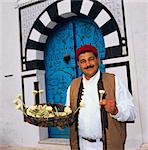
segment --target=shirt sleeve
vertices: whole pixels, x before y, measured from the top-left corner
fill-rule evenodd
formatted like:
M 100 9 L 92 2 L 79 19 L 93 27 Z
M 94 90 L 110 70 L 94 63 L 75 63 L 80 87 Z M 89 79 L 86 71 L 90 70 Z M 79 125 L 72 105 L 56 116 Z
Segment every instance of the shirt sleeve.
M 67 90 L 66 101 L 65 105 L 68 106 L 70 106 L 70 85 Z
M 134 121 L 136 117 L 136 112 L 135 107 L 133 102 L 133 98 L 129 91 L 124 85 L 120 79 L 116 75 L 115 77 L 115 89 L 116 101 L 116 105 L 118 109 L 118 113 L 115 115 L 111 115 L 111 116 L 119 121 Z

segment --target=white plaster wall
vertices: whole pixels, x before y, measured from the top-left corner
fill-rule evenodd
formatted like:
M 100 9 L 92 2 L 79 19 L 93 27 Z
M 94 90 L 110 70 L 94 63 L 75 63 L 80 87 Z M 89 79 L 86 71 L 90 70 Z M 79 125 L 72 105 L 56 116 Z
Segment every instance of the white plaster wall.
M 16 111 L 12 102 L 16 95 L 16 94 L 21 92 L 21 67 L 20 60 L 19 29 L 18 10 L 14 8 L 15 4 L 13 0 L 8 2 L 4 2 L 0 1 L 0 144 L 21 145 L 37 145 L 39 138 L 39 130 L 38 128 L 23 122 L 22 114 Z M 146 23 L 148 21 L 147 10 L 147 6 L 148 2 L 143 0 L 126 0 L 125 7 L 126 23 L 127 29 L 128 43 L 131 61 L 131 69 L 132 85 L 134 90 L 133 92 L 138 113 L 136 124 L 130 125 L 129 137 L 135 139 L 136 144 L 148 143 L 148 112 L 147 114 L 148 103 L 147 99 L 148 95 L 148 64 L 147 59 L 148 49 L 147 44 L 148 30 L 147 32 L 148 26 Z M 9 75 L 11 74 L 14 76 L 8 77 L 4 77 L 5 75 Z M 135 143 L 127 145 L 132 148 Z M 142 137 L 140 135 L 142 129 Z
M 148 95 L 148 44 L 148 0 L 140 0 L 142 1 L 136 0 L 126 0 L 125 3 L 125 14 L 126 18 L 127 34 L 129 50 L 130 55 L 132 64 L 131 65 L 132 84 L 134 91 L 133 90 L 134 94 L 135 101 L 137 108 L 138 113 L 140 113 L 140 117 L 138 114 L 136 121 L 136 124 L 138 120 L 141 121 L 141 125 L 139 124 L 139 128 L 136 129 L 138 130 L 133 131 L 133 135 L 131 134 L 132 136 L 137 137 L 141 137 L 138 133 L 140 126 L 141 126 L 142 138 L 142 143 L 148 143 L 148 112 L 147 114 L 148 103 L 147 99 Z
M 10 1 L 0 1 L 0 42 L 0 76 L 0 128 L 0 144 L 19 145 L 35 145 L 38 143 L 39 139 L 39 131 L 38 127 L 33 126 L 23 122 L 23 118 L 22 113 L 16 111 L 12 102 L 15 98 L 16 94 L 21 93 L 22 86 L 21 88 L 21 68 L 20 59 L 19 30 L 18 9 L 13 8 L 15 7 L 15 3 L 9 0 Z M 13 75 L 10 77 L 5 77 L 5 75 Z

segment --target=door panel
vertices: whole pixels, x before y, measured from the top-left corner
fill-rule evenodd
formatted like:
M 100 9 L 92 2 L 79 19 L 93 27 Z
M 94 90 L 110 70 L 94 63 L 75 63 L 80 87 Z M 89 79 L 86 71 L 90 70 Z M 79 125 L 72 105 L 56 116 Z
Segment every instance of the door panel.
M 75 57 L 73 38 L 73 28 L 72 23 L 69 23 L 59 28 L 56 28 L 53 33 L 50 37 L 47 42 L 45 53 L 45 66 L 46 92 L 46 98 L 48 103 L 58 103 L 65 104 L 66 95 L 66 91 L 72 79 L 76 77 Z M 50 137 L 56 137 L 60 138 L 61 137 L 68 138 L 68 134 L 69 132 L 68 128 L 63 129 L 65 130 L 60 130 L 56 128 L 52 127 L 54 128 L 49 128 L 49 131 Z M 71 58 L 69 62 L 67 64 L 63 59 L 66 54 L 69 54 Z
M 81 75 L 81 71 L 80 71 L 78 66 L 77 65 L 75 57 L 75 50 L 79 47 L 84 44 L 91 44 L 97 47 L 100 56 L 102 59 L 105 55 L 105 49 L 103 37 L 101 30 L 98 27 L 93 21 L 88 18 L 84 17 L 74 17 L 66 20 L 68 21 L 62 24 L 63 25 L 58 25 L 50 35 L 47 41 L 45 52 L 45 69 L 46 75 L 45 73 L 46 85 L 46 96 L 47 102 L 52 103 L 60 103 L 65 104 L 66 96 L 66 92 L 68 87 L 71 82 L 72 79 L 77 77 Z M 60 130 L 56 128 L 49 128 L 49 135 L 50 137 L 61 138 L 68 138 L 69 134 L 69 129 L 67 128 L 63 129 L 65 130 Z M 70 56 L 70 60 L 67 62 L 64 61 L 64 57 L 67 54 L 71 55 Z

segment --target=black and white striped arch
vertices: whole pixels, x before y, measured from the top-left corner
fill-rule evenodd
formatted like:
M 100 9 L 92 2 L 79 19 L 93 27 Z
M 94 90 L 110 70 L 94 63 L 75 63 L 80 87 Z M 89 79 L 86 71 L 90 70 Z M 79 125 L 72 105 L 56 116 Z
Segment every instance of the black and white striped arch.
M 23 59 L 23 71 L 27 70 L 31 70 L 35 69 L 44 70 L 44 47 L 46 43 L 48 36 L 50 36 L 50 31 L 59 23 L 61 23 L 66 19 L 73 16 L 80 16 L 84 15 L 89 17 L 94 20 L 94 21 L 102 31 L 104 38 L 105 45 L 106 51 L 106 59 L 108 58 L 112 58 L 119 57 L 123 56 L 122 51 L 122 47 L 127 45 L 126 39 L 121 37 L 119 29 L 117 24 L 114 18 L 109 10 L 103 5 L 100 2 L 92 0 L 63 0 L 55 2 L 47 7 L 40 15 L 33 25 L 27 40 L 27 42 L 25 50 L 25 59 Z

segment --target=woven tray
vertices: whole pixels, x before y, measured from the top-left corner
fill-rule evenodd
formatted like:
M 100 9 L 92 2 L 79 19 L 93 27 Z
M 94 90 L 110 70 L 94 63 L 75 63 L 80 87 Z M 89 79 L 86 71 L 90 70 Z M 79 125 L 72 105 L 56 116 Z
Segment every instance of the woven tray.
M 56 116 L 50 118 L 38 117 L 34 117 L 27 115 L 26 114 L 24 118 L 25 122 L 27 122 L 33 125 L 41 127 L 59 127 L 63 128 L 71 126 L 75 121 L 77 116 L 76 115 L 73 111 L 71 114 L 64 116 L 58 116 L 54 115 Z M 56 112 L 55 108 L 57 108 L 58 112 L 63 112 L 65 107 L 64 105 L 60 104 L 46 104 L 48 106 L 52 106 L 54 112 Z M 39 104 L 43 106 L 44 104 Z

